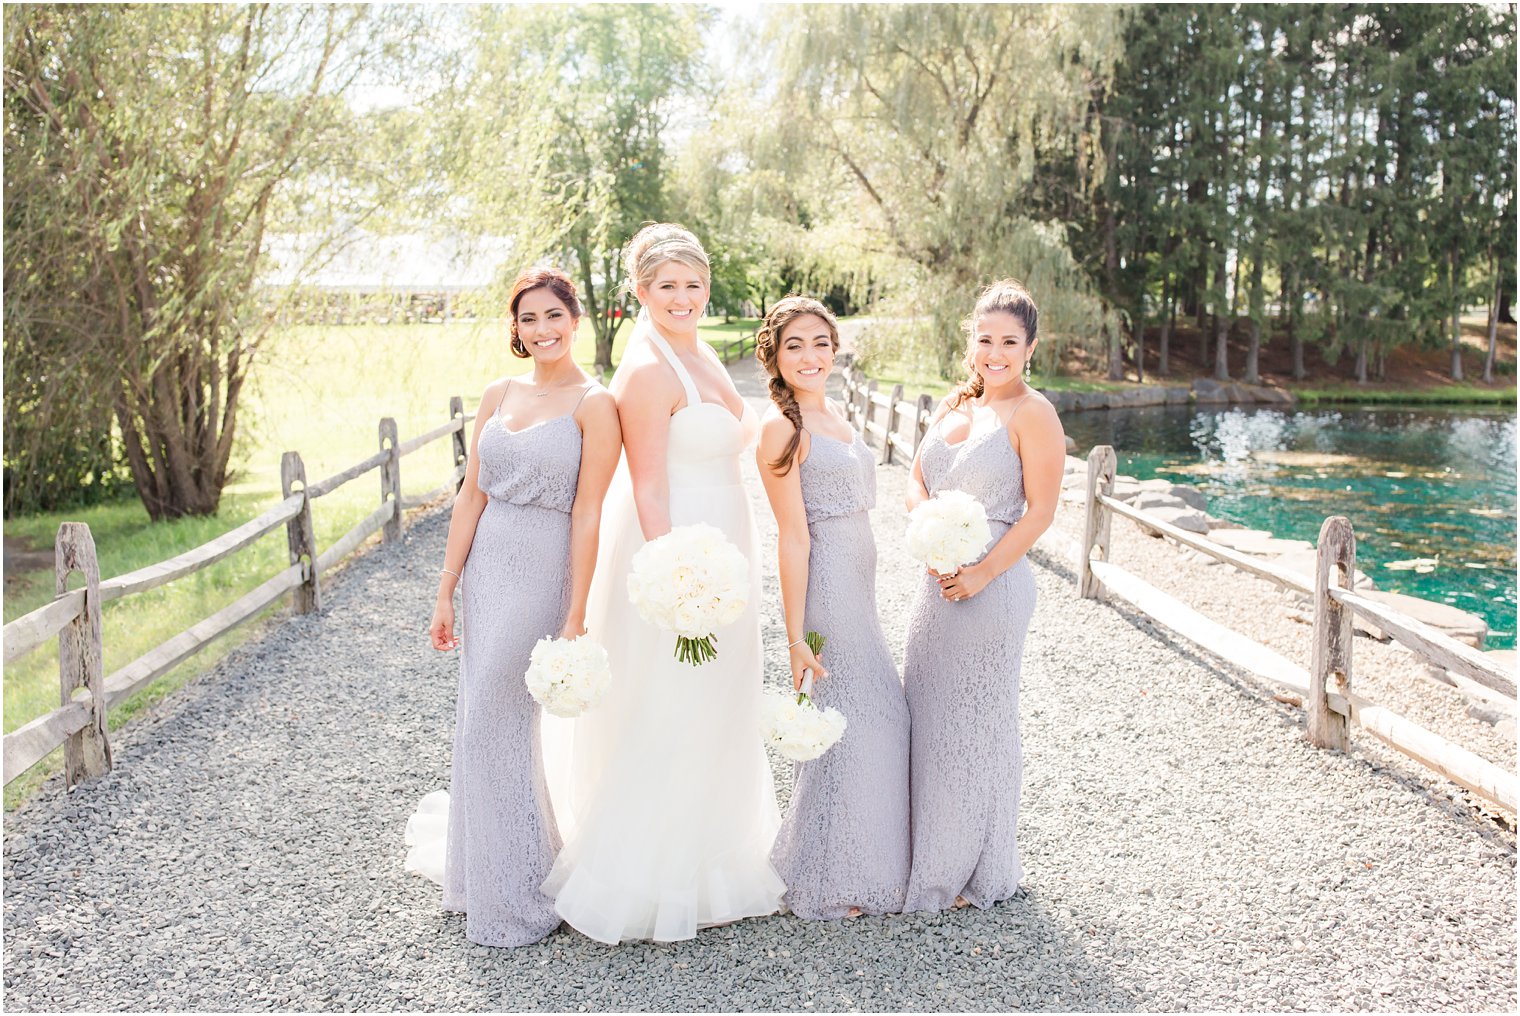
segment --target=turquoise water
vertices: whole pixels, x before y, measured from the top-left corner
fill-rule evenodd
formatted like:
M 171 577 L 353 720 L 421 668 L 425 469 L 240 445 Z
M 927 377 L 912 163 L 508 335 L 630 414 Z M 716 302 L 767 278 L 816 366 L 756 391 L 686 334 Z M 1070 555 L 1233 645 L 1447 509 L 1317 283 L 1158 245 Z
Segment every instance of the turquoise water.
M 1315 541 L 1325 516 L 1340 514 L 1350 518 L 1356 531 L 1358 564 L 1380 587 L 1450 604 L 1484 617 L 1490 626 L 1487 648 L 1514 648 L 1516 641 L 1516 421 L 1513 408 L 1348 407 L 1313 409 L 1154 407 L 1068 413 L 1062 421 L 1083 455 L 1095 444 L 1108 443 L 1117 448 L 1120 472 L 1143 478 L 1161 477 L 1197 486 L 1209 497 L 1209 513 L 1284 537 Z

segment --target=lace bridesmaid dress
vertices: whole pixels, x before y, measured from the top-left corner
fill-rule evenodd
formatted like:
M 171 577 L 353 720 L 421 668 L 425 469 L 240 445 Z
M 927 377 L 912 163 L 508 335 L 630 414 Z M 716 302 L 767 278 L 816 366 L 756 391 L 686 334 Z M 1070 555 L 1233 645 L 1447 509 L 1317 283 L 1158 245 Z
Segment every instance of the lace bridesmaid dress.
M 1018 714 L 1021 653 L 1037 597 L 1034 578 L 1026 557 L 966 601 L 945 601 L 933 577 L 925 574 L 910 615 L 904 678 L 911 723 L 912 868 L 904 910 L 908 912 L 946 910 L 960 897 L 983 909 L 1014 895 L 1023 874 L 1016 838 L 1022 764 Z M 950 446 L 936 426 L 926 437 L 919 462 L 929 494 L 957 488 L 979 499 L 988 514 L 994 545 L 1025 512 L 1022 465 L 1003 426 Z
M 858 434 L 850 444 L 824 435 L 813 435 L 809 453 L 799 468 L 810 541 L 805 627 L 827 636 L 822 658 L 829 675 L 817 683 L 812 697 L 820 707 L 837 707 L 848 719 L 844 737 L 820 758 L 797 765 L 791 803 L 772 854 L 772 863 L 787 885 L 785 903 L 798 917 L 829 920 L 846 917 L 851 907 L 875 915 L 902 911 L 909 870 L 909 716 L 903 688 L 880 624 L 875 596 L 877 552 L 868 514 L 875 502 L 875 459 Z
M 562 922 L 550 899 L 539 890 L 562 845 L 547 787 L 540 745 L 541 710 L 523 680 L 532 648 L 541 638 L 559 634 L 569 608 L 570 516 L 578 481 L 582 438 L 572 411 L 514 432 L 495 415 L 483 426 L 478 443 L 480 489 L 488 495 L 461 578 L 461 666 L 450 791 L 446 802 L 424 802 L 423 811 L 409 825 L 408 838 L 415 843 L 407 866 L 437 879 L 425 857 L 441 847 L 427 829 L 447 826 L 442 876 L 444 908 L 466 913 L 466 938 L 484 946 L 521 946 L 541 940 Z

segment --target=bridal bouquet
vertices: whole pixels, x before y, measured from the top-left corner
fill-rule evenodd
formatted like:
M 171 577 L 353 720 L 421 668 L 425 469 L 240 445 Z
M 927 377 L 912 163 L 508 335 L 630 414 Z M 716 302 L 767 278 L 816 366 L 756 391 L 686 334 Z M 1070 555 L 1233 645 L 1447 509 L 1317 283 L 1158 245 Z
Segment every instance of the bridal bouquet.
M 750 577 L 748 561 L 717 527 L 705 524 L 677 526 L 668 533 L 643 545 L 633 556 L 628 582 L 629 600 L 645 620 L 677 636 L 675 658 L 695 666 L 717 658 L 715 629 L 735 622 L 748 605 Z
M 560 717 L 575 717 L 596 704 L 610 685 L 611 676 L 609 658 L 605 648 L 589 637 L 584 635 L 573 640 L 543 637 L 532 649 L 525 680 L 529 692 L 550 714 Z
M 810 673 L 799 693 L 770 691 L 763 696 L 761 712 L 761 730 L 763 740 L 774 748 L 784 757 L 797 762 L 810 761 L 819 757 L 839 740 L 847 726 L 846 717 L 835 708 L 818 709 L 810 700 L 811 678 Z M 804 635 L 815 656 L 821 653 L 825 638 L 811 630 Z
M 976 559 L 991 540 L 991 531 L 983 505 L 969 494 L 958 490 L 947 490 L 921 503 L 910 512 L 906 541 L 908 553 L 938 573 L 954 573 L 959 567 Z

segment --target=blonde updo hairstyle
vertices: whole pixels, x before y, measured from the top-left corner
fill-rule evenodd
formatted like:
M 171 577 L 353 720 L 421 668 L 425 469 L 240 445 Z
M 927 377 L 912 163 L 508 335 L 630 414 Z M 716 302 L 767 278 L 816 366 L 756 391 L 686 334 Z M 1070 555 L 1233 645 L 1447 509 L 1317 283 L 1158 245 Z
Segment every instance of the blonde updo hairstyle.
M 783 330 L 793 321 L 807 315 L 814 315 L 823 320 L 829 331 L 833 350 L 837 353 L 840 343 L 837 321 L 825 305 L 818 300 L 793 294 L 777 302 L 769 311 L 757 332 L 755 357 L 769 376 L 768 390 L 770 398 L 794 427 L 794 432 L 781 456 L 767 464 L 777 475 L 786 475 L 790 470 L 799 448 L 803 426 L 801 413 L 792 388 L 781 375 L 778 358 Z
M 969 378 L 961 383 L 951 397 L 949 406 L 953 410 L 969 399 L 980 398 L 984 391 L 984 379 L 975 369 L 972 347 L 975 337 L 976 320 L 990 313 L 1008 313 L 1015 317 L 1025 328 L 1027 344 L 1031 354 L 1037 338 L 1038 310 L 1032 297 L 1021 283 L 1009 278 L 992 283 L 982 290 L 969 319 L 964 323 L 967 332 L 968 346 L 963 362 Z
M 709 287 L 711 273 L 708 255 L 694 234 L 681 225 L 673 223 L 647 223 L 626 243 L 622 254 L 626 280 L 625 285 L 631 295 L 636 295 L 636 287 L 649 287 L 661 265 L 671 261 L 676 261 L 696 271 Z

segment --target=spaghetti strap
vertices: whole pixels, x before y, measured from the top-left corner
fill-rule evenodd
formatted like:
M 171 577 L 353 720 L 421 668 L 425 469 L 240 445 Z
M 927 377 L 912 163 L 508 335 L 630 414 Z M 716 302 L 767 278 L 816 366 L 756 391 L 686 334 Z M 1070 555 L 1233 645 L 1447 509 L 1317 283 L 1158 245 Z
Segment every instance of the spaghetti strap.
M 702 401 L 695 385 L 685 367 L 665 340 L 651 324 L 646 329 L 647 337 L 677 374 L 685 392 L 688 406 L 698 405 Z
M 591 390 L 600 386 L 596 381 L 591 381 L 585 385 L 581 395 L 569 412 L 572 416 L 577 411 L 580 405 Z
M 1006 424 L 1011 425 L 1013 419 L 1024 404 L 1028 402 L 1036 393 L 1032 390 L 1020 399 L 1013 410 L 1010 414 Z
M 502 394 L 492 412 L 491 418 L 498 419 L 500 410 L 504 404 L 512 382 L 512 378 L 505 378 L 505 383 L 503 387 Z

